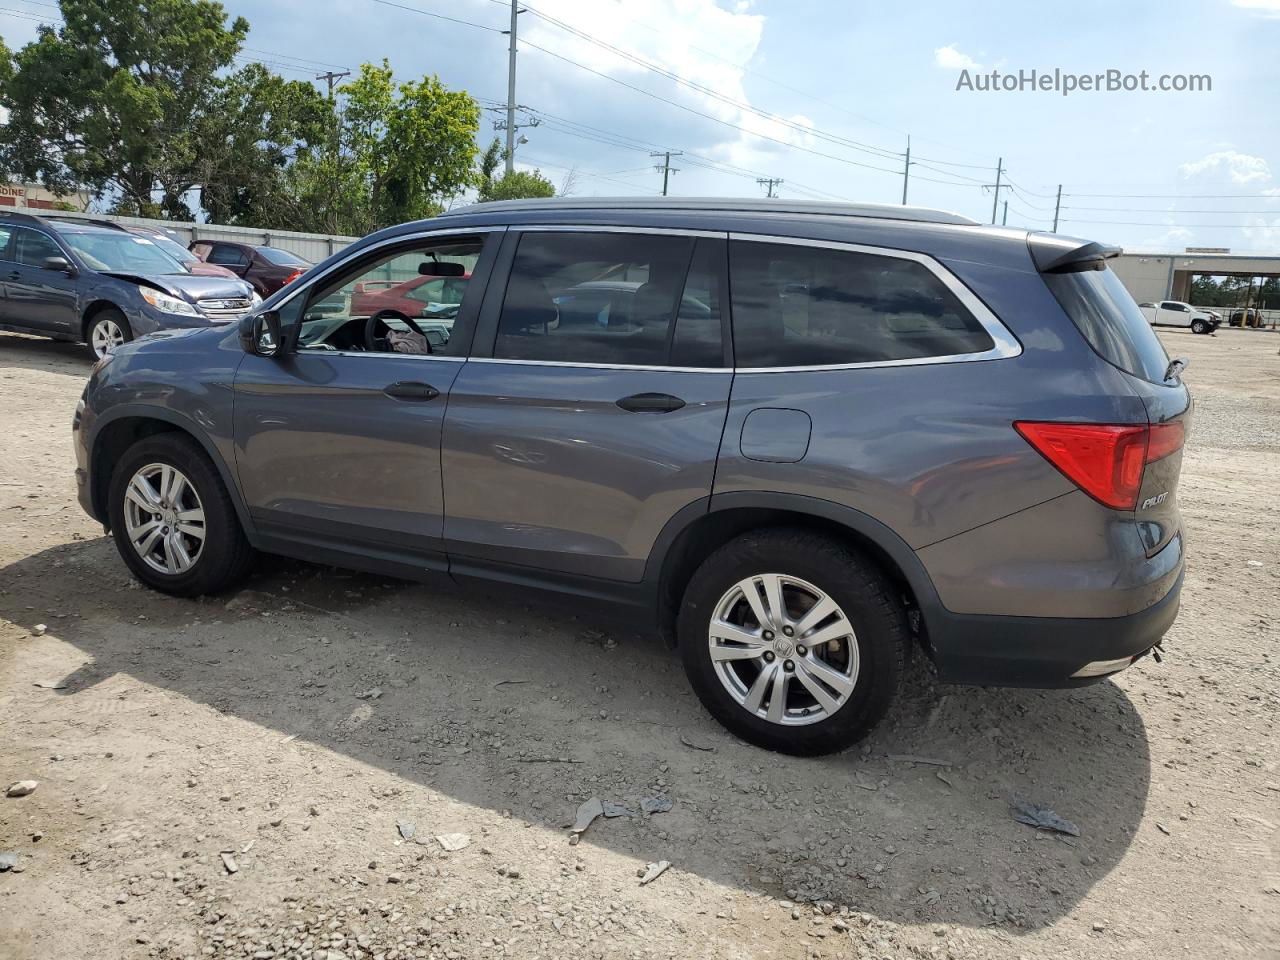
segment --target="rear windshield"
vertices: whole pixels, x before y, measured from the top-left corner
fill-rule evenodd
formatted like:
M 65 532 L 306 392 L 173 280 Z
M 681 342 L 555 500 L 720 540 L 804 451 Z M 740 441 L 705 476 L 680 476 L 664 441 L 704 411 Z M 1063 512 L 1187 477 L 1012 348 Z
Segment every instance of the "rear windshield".
M 309 262 L 290 252 L 276 248 L 263 246 L 257 248 L 258 252 L 273 264 L 284 266 L 310 266 Z
M 1050 290 L 1090 344 L 1102 357 L 1123 370 L 1151 382 L 1162 383 L 1169 363 L 1166 352 L 1136 303 L 1113 271 L 1106 269 L 1044 274 L 1044 279 Z

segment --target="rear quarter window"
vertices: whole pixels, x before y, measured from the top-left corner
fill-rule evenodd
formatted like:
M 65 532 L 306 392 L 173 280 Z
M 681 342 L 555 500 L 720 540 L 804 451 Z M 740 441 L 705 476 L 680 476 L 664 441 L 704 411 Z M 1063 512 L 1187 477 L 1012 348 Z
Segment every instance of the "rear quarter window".
M 916 260 L 811 246 L 734 240 L 730 245 L 730 279 L 736 365 L 749 368 L 837 365 L 979 354 L 995 347 L 991 335 L 932 271 Z
M 1097 353 L 1117 367 L 1150 382 L 1163 383 L 1169 360 L 1168 355 L 1135 301 L 1114 272 L 1106 267 L 1100 269 L 1044 274 L 1046 284 L 1072 321 Z

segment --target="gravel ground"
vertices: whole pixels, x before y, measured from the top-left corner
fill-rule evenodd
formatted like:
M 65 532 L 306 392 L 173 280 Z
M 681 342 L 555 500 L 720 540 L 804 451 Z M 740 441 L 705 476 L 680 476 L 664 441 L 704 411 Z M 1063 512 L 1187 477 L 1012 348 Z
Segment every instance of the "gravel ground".
M 1275 644 L 1280 613 L 1280 335 L 1224 330 L 1214 337 L 1163 333 L 1171 354 L 1188 356 L 1198 411 L 1180 489 L 1192 553 L 1181 615 L 1167 639 L 1168 657 L 1084 690 L 1040 692 L 937 686 L 917 659 L 906 698 L 862 748 L 818 761 L 775 756 L 734 741 L 703 713 L 669 652 L 606 613 L 523 593 L 398 582 L 267 558 L 238 595 L 197 602 L 168 599 L 132 583 L 109 542 L 74 502 L 68 423 L 89 364 L 70 346 L 0 334 L 0 789 L 16 780 L 39 781 L 31 795 L 0 799 L 0 852 L 16 853 L 16 866 L 0 874 L 0 957 L 450 958 L 763 958 L 1280 957 L 1280 670 Z M 1010 818 L 1012 793 L 1050 807 L 1079 827 L 1079 837 L 1039 832 Z M 569 830 L 579 805 L 596 796 L 627 812 L 595 821 L 575 844 Z M 665 859 L 671 867 L 644 886 L 636 872 Z M 671 810 L 642 815 L 640 801 L 663 795 Z

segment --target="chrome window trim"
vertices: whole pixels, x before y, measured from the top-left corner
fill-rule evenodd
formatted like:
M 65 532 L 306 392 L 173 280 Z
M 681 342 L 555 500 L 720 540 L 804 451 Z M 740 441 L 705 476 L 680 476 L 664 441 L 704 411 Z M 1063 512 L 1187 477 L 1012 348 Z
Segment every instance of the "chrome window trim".
M 637 371 L 706 373 L 719 374 L 731 374 L 735 372 L 733 368 L 723 367 L 700 367 L 670 366 L 646 364 L 595 363 L 571 361 L 552 361 L 504 358 L 470 357 L 467 362 L 478 363 L 567 368 Z
M 774 367 L 734 367 L 736 373 L 775 373 L 859 369 L 969 362 L 1003 359 L 1019 356 L 1023 351 L 1022 345 L 995 314 L 956 276 L 932 256 L 914 251 L 843 242 L 771 235 L 732 232 L 728 240 L 792 245 L 910 260 L 925 267 L 968 309 L 992 339 L 994 346 L 984 351 L 970 353 L 890 360 Z
M 377 358 L 391 358 L 420 361 L 428 360 L 461 363 L 467 362 L 468 358 L 462 357 L 431 354 L 412 354 L 393 352 L 359 351 L 350 351 L 328 350 L 302 347 L 294 350 L 293 355 L 300 356 Z

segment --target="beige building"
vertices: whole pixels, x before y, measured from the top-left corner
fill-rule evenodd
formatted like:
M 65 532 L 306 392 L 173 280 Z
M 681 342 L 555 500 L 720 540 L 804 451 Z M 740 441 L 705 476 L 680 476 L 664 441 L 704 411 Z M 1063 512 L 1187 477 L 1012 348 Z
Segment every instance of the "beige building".
M 59 200 L 64 201 L 80 211 L 87 209 L 91 198 L 89 194 L 83 191 L 65 195 L 58 195 L 39 185 L 31 184 L 0 184 L 0 207 L 12 207 L 34 209 L 52 209 Z
M 1223 253 L 1149 254 L 1127 252 L 1108 262 L 1137 302 L 1151 302 L 1165 300 L 1189 302 L 1192 278 L 1197 275 L 1234 276 L 1260 278 L 1280 276 L 1280 256 L 1258 256 Z

